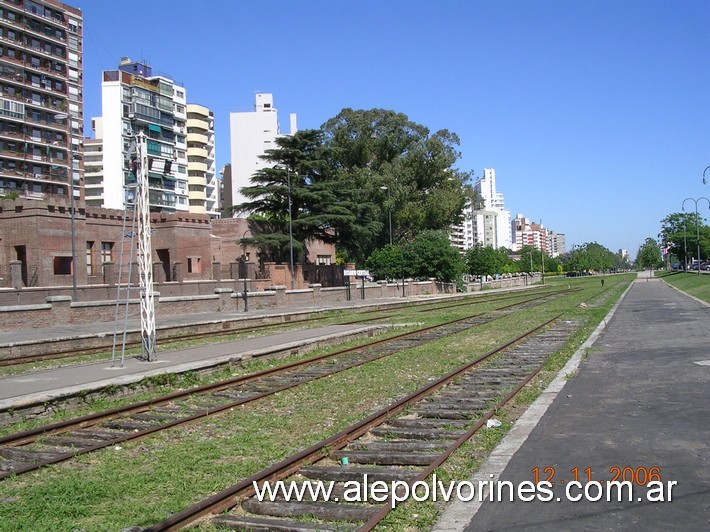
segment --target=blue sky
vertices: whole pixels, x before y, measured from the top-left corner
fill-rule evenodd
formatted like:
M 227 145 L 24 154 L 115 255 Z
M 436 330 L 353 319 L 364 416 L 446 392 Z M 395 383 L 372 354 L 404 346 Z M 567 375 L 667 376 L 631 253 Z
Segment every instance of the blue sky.
M 445 128 L 460 135 L 462 157 L 457 167 L 481 176 L 484 168 L 496 169 L 498 186 L 512 215 L 521 213 L 567 235 L 567 245 L 596 241 L 615 251 L 622 248 L 634 254 L 646 237 L 658 235 L 661 218 L 680 210 L 684 198 L 710 196 L 710 184 L 702 185 L 702 172 L 710 163 L 710 3 L 706 0 L 357 0 L 262 0 L 258 1 L 226 0 L 66 0 L 84 11 L 84 96 L 87 136 L 91 117 L 100 115 L 100 71 L 115 69 L 122 55 L 145 60 L 156 70 L 186 85 L 188 101 L 205 105 L 215 112 L 217 169 L 229 161 L 229 112 L 253 110 L 254 92 L 273 92 L 283 132 L 288 131 L 288 113 L 297 113 L 299 129 L 318 127 L 345 107 L 357 109 L 384 108 L 403 113 L 433 131 Z

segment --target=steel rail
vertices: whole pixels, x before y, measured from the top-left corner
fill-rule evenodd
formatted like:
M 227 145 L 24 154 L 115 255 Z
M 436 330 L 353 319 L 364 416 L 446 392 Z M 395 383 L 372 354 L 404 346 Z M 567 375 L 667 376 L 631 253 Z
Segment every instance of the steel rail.
M 482 428 L 486 425 L 487 421 L 495 415 L 496 411 L 503 407 L 515 397 L 543 368 L 546 363 L 542 363 L 492 408 L 483 414 L 480 419 L 444 451 L 438 458 L 431 463 L 421 472 L 409 482 L 410 489 L 415 482 L 424 480 L 430 475 L 439 467 L 457 450 Z M 391 496 L 387 503 L 365 523 L 357 529 L 360 532 L 369 532 L 378 524 L 393 510 L 392 498 Z
M 307 360 L 290 363 L 285 365 L 195 388 L 172 393 L 161 397 L 40 427 L 0 438 L 0 448 L 15 447 L 35 442 L 42 438 L 96 425 L 109 420 L 131 414 L 141 413 L 181 398 L 201 395 L 256 381 L 291 370 L 314 365 L 321 361 L 388 343 L 479 317 L 486 313 L 479 313 L 461 318 L 370 342 L 362 346 L 357 346 L 318 356 Z M 394 354 L 390 352 L 371 357 L 332 371 L 268 390 L 247 398 L 243 398 L 188 416 L 183 417 L 137 431 L 117 435 L 111 439 L 65 453 L 55 453 L 54 457 L 31 463 L 0 472 L 0 480 L 68 460 L 80 455 L 121 443 L 142 438 L 163 430 L 190 423 L 198 420 L 253 401 L 259 400 L 279 392 L 369 363 Z M 495 309 L 500 310 L 548 297 L 544 295 Z
M 411 405 L 432 394 L 461 375 L 495 355 L 543 329 L 561 317 L 561 313 L 546 322 L 533 328 L 513 339 L 465 364 L 401 399 L 374 413 L 361 421 L 314 445 L 275 464 L 204 500 L 169 517 L 165 520 L 145 529 L 144 532 L 156 532 L 179 529 L 194 523 L 202 517 L 227 510 L 239 504 L 241 500 L 254 494 L 254 484 L 277 481 L 286 478 L 305 465 L 313 463 L 327 456 L 331 451 L 340 449 Z
M 241 334 L 302 323 L 311 323 L 333 318 L 329 316 L 313 316 L 324 311 L 318 311 L 300 316 L 296 319 L 272 323 L 247 325 L 243 327 L 232 327 L 219 331 L 179 334 L 162 338 L 161 345 L 171 344 L 185 341 Z M 42 354 L 18 356 L 0 357 L 0 367 L 9 367 L 51 360 L 59 360 L 72 357 L 89 355 L 103 352 L 110 347 L 110 343 L 102 346 L 90 347 L 78 349 L 65 349 Z M 491 297 L 474 301 L 459 302 L 463 298 L 456 298 L 457 303 L 451 304 L 446 304 L 430 309 L 422 309 L 415 312 L 432 312 L 460 306 L 483 304 L 518 297 L 526 297 L 528 293 L 522 293 L 497 298 Z M 398 310 L 407 309 L 412 305 L 425 306 L 437 305 L 442 302 L 411 302 L 407 303 L 398 303 L 386 308 L 362 310 L 357 314 L 382 313 L 387 312 L 392 313 Z M 374 318 L 367 318 L 338 322 L 337 325 L 346 325 L 387 319 L 390 315 Z M 138 347 L 142 345 L 140 340 L 126 342 L 126 349 Z M 160 330 L 178 330 L 191 327 L 186 325 L 184 326 L 176 326 Z M 336 311 L 340 309 L 331 309 Z

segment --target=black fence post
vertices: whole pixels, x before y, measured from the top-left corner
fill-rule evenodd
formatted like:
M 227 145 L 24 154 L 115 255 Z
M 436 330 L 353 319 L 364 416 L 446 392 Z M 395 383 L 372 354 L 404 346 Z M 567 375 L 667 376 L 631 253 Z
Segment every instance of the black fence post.
M 248 312 L 248 283 L 246 277 L 244 280 L 244 289 L 243 293 L 244 301 L 244 312 Z

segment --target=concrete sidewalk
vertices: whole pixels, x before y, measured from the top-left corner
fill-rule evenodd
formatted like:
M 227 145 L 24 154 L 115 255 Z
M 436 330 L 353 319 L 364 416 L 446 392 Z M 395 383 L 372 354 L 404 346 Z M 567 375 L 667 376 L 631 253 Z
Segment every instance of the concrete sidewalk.
M 109 386 L 118 386 L 131 384 L 153 376 L 197 370 L 250 357 L 256 357 L 278 352 L 297 350 L 320 343 L 331 341 L 344 341 L 351 337 L 367 334 L 379 327 L 371 325 L 333 325 L 312 329 L 303 329 L 216 344 L 158 353 L 157 362 L 146 362 L 134 356 L 127 356 L 122 367 L 119 354 L 113 366 L 109 360 L 89 364 L 75 365 L 0 378 L 0 411 L 16 409 L 86 392 L 94 391 Z
M 477 488 L 479 480 L 510 481 L 516 488 L 522 481 L 534 481 L 534 467 L 543 481 L 554 472 L 553 498 L 548 503 L 538 500 L 509 502 L 507 490 L 504 502 L 457 502 L 449 506 L 434 530 L 710 530 L 710 352 L 710 308 L 657 280 L 645 277 L 634 282 L 586 357 L 582 358 L 576 375 L 569 366 L 561 372 L 559 383 L 560 392 L 552 401 L 547 391 L 530 408 L 471 480 Z M 671 502 L 648 502 L 646 486 L 634 485 L 631 502 L 605 501 L 567 501 L 567 488 L 574 498 L 585 492 L 573 484 L 575 467 L 580 481 L 585 484 L 590 470 L 593 481 L 607 482 L 626 469 L 626 479 L 642 482 L 651 469 L 659 474 L 667 501 L 669 481 L 678 483 L 670 488 Z M 596 496 L 598 491 L 592 484 L 589 495 Z
M 372 300 L 356 300 L 337 302 L 303 304 L 295 308 L 281 308 L 252 310 L 248 312 L 203 312 L 199 313 L 156 316 L 156 330 L 178 326 L 189 326 L 202 323 L 215 323 L 238 320 L 252 320 L 267 317 L 289 316 L 334 310 L 360 309 L 365 307 L 398 303 L 420 301 L 425 298 L 429 301 L 454 297 L 460 297 L 464 294 L 444 294 L 435 296 L 412 296 L 405 298 L 387 298 Z M 0 346 L 25 342 L 33 342 L 51 339 L 77 338 L 104 335 L 114 335 L 115 322 L 95 322 L 78 324 L 57 324 L 45 327 L 31 328 L 19 330 L 0 330 Z M 141 330 L 140 318 L 129 318 L 126 323 L 128 332 Z M 118 325 L 118 331 L 122 333 L 124 322 L 121 314 Z

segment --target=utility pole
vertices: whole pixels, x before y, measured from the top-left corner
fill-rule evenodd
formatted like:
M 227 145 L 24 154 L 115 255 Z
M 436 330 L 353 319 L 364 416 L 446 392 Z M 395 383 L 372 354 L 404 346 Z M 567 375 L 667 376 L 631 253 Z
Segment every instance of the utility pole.
M 545 275 L 544 266 L 545 251 L 547 247 L 547 232 L 544 228 L 542 222 L 542 218 L 540 221 L 540 232 L 544 239 L 545 240 L 541 239 L 541 264 L 542 284 L 545 285 L 544 273 Z
M 289 231 L 290 264 L 291 282 L 291 289 L 294 290 L 295 288 L 294 265 L 293 244 L 292 217 L 292 197 L 291 188 L 290 171 L 290 167 L 287 167 L 288 200 Z
M 138 220 L 137 228 L 138 244 L 138 251 L 137 255 L 139 272 L 140 299 L 141 311 L 141 335 L 144 358 L 150 362 L 156 361 L 156 343 L 155 310 L 153 284 L 153 271 L 151 234 L 149 204 L 148 160 L 146 135 L 141 132 L 136 136 L 137 160 L 130 163 L 136 177 L 135 215 Z

